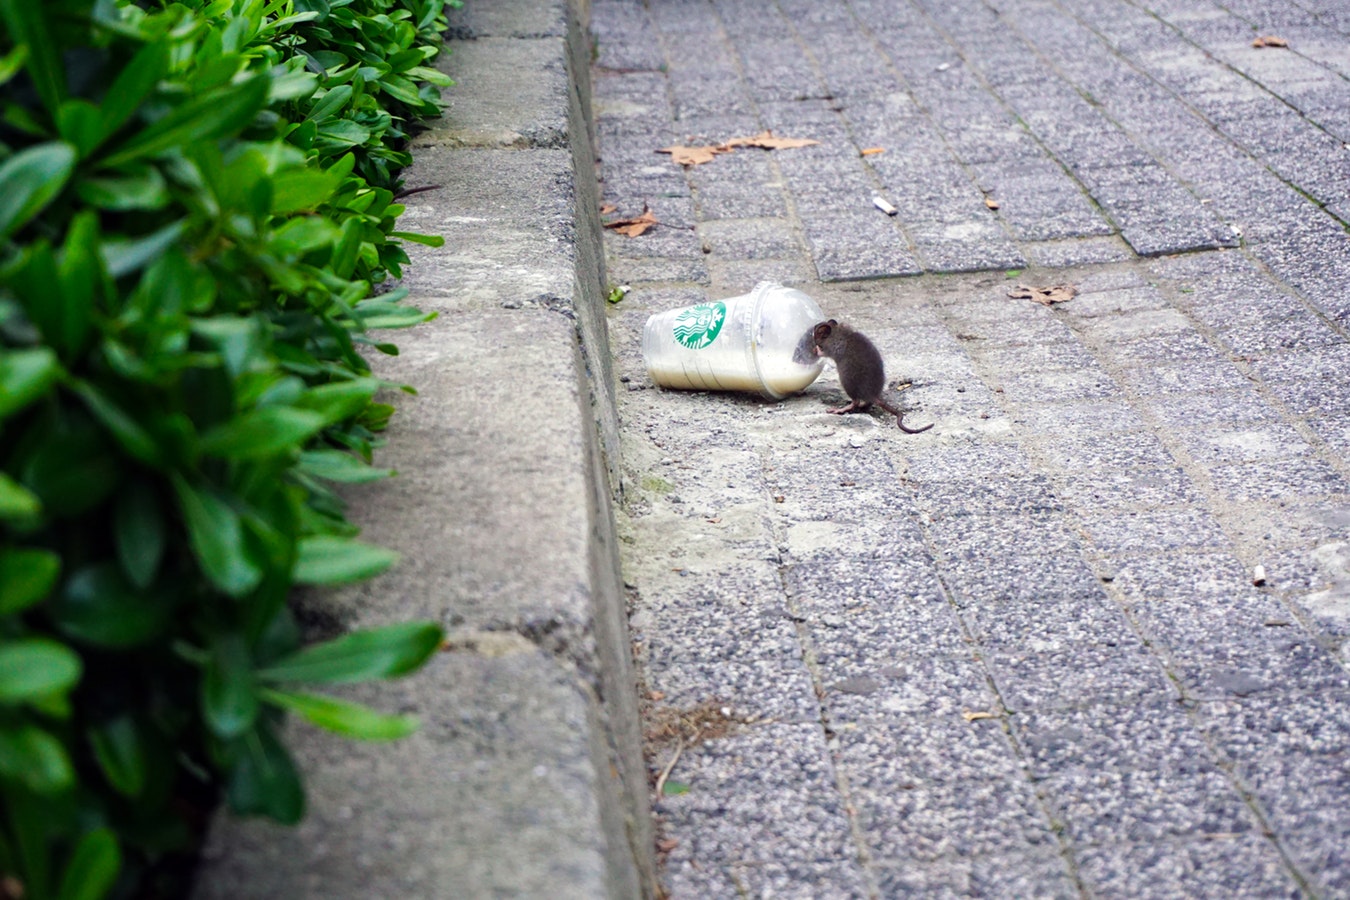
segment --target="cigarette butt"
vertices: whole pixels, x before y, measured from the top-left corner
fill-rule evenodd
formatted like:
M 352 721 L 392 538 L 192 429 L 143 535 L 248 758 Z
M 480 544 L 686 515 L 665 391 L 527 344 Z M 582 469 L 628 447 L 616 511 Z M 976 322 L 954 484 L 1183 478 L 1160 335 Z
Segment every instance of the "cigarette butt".
M 1266 572 L 1263 565 L 1254 566 L 1252 584 L 1259 587 L 1266 585 Z
M 893 216 L 897 215 L 898 210 L 883 198 L 879 195 L 872 198 L 872 204 L 889 216 Z

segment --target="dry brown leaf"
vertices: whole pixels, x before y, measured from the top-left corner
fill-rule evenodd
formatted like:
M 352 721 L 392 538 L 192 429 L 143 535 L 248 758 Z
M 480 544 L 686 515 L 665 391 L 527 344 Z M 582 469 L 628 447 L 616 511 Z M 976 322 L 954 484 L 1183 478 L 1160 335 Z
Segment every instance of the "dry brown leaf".
M 643 213 L 636 217 L 618 219 L 604 224 L 605 228 L 613 229 L 618 233 L 630 237 L 638 237 L 654 226 L 660 223 L 645 205 Z
M 703 164 L 709 162 L 719 154 L 730 151 L 723 146 L 676 146 L 661 148 L 655 152 L 670 154 L 674 162 L 686 167 Z
M 743 146 L 767 149 L 789 149 L 817 145 L 821 142 L 812 139 L 790 138 L 776 137 L 770 129 L 749 138 L 734 138 L 724 143 L 723 147 L 731 148 Z
M 1258 37 L 1252 41 L 1252 46 L 1256 48 L 1270 47 L 1283 48 L 1288 48 L 1288 43 L 1286 39 L 1272 35 L 1267 35 Z
M 860 151 L 860 155 L 865 156 L 883 153 L 885 152 L 885 148 L 881 147 L 870 147 L 872 148 L 867 148 Z
M 613 204 L 603 204 L 599 210 L 600 214 L 606 215 L 617 210 L 617 207 Z
M 669 852 L 676 848 L 679 844 L 678 839 L 670 838 L 657 840 L 656 845 L 657 849 L 662 852 Z
M 1020 284 L 1007 292 L 1009 297 L 1015 299 L 1027 299 L 1048 306 L 1069 301 L 1077 294 L 1076 286 L 1064 284 L 1045 287 L 1031 287 Z
M 967 710 L 962 713 L 964 719 L 969 722 L 986 719 L 997 718 L 996 714 L 985 711 L 971 711 Z
M 999 202 L 991 198 L 986 198 L 984 202 L 987 208 L 992 210 L 996 210 L 1000 208 Z

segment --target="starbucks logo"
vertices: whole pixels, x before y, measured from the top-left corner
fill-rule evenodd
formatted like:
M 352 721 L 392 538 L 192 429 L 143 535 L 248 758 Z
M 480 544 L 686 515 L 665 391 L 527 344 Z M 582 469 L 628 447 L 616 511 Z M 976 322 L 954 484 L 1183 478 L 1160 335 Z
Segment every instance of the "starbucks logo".
M 719 333 L 726 317 L 726 307 L 723 302 L 715 301 L 690 307 L 682 312 L 676 319 L 673 332 L 676 341 L 686 348 L 698 350 L 706 347 L 713 342 Z

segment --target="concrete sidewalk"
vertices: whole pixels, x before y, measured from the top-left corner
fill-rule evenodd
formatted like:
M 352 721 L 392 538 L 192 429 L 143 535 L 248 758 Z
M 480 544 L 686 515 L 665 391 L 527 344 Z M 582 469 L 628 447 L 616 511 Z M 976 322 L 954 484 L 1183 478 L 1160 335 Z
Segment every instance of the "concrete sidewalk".
M 365 539 L 399 550 L 404 558 L 390 573 L 354 590 L 302 598 L 305 618 L 318 634 L 425 617 L 446 625 L 447 649 L 413 677 L 349 692 L 378 708 L 418 713 L 424 723 L 416 735 L 391 745 L 361 745 L 291 723 L 291 739 L 309 791 L 308 817 L 294 830 L 218 817 L 194 893 L 197 900 L 343 900 L 541 897 L 587 900 L 653 895 L 653 843 L 612 512 L 618 436 L 603 309 L 603 274 L 591 144 L 584 5 L 560 0 L 491 0 L 454 11 L 442 68 L 456 80 L 444 118 L 415 139 L 407 186 L 440 188 L 411 196 L 399 227 L 446 237 L 443 249 L 409 245 L 411 302 L 441 317 L 395 337 L 401 355 L 372 361 L 379 376 L 417 387 L 418 395 L 391 398 L 399 407 L 376 463 L 398 470 L 397 477 L 347 494 Z
M 1197 0 L 646 0 L 595 0 L 593 82 L 603 198 L 622 217 L 650 209 L 662 224 L 635 239 L 606 233 L 608 280 L 634 288 L 609 314 L 619 387 L 624 503 L 619 520 L 634 639 L 653 720 L 725 707 L 732 733 L 696 744 L 654 741 L 649 765 L 675 787 L 655 802 L 664 881 L 674 897 L 1350 897 L 1350 683 L 1344 646 L 1350 621 L 1350 6 L 1321 0 L 1276 4 Z M 642 322 L 653 311 L 745 292 L 764 278 L 796 285 L 879 343 L 913 423 L 937 427 L 908 437 L 882 417 L 824 415 L 841 398 L 833 373 L 788 401 L 653 390 L 638 350 Z M 723 142 L 768 130 L 820 144 L 771 152 L 744 148 L 685 169 L 656 149 Z M 1075 285 L 1075 299 L 1049 307 L 1007 296 L 1013 286 Z M 877 195 L 898 209 L 892 219 L 872 205 Z

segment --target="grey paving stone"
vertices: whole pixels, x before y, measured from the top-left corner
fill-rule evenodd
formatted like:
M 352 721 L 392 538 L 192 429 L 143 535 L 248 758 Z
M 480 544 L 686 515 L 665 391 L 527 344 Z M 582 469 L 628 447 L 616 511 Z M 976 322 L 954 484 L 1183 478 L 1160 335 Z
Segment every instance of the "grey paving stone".
M 901 614 L 911 606 L 946 605 L 935 571 L 927 558 L 915 556 L 901 559 L 881 559 L 862 564 L 851 561 L 834 560 L 829 562 L 796 564 L 783 570 L 783 578 L 792 604 L 798 615 L 817 621 L 827 618 L 856 617 L 869 611 Z
M 1051 268 L 1065 268 L 1102 263 L 1117 262 L 1133 259 L 1134 253 L 1119 237 L 1099 237 L 1067 240 L 1028 243 L 1024 244 L 1030 263 Z
M 978 604 L 1004 602 L 1033 602 L 1045 597 L 1091 596 L 1101 592 L 1101 582 L 1076 552 L 1039 553 L 1029 548 L 994 560 L 982 555 L 947 555 L 939 560 L 939 570 L 956 603 L 963 608 Z
M 712 864 L 691 859 L 673 859 L 664 870 L 664 884 L 671 897 L 710 898 L 748 896 L 766 896 L 806 900 L 863 900 L 871 896 L 861 864 L 850 857 L 833 862 L 768 862 L 756 860 L 740 861 L 728 864 Z
M 1171 599 L 1213 595 L 1244 595 L 1250 592 L 1250 572 L 1237 558 L 1227 553 L 1192 553 L 1182 556 L 1139 556 L 1111 557 L 1109 564 L 1114 573 L 1111 585 L 1128 600 Z
M 765 218 L 703 223 L 696 230 L 708 251 L 719 257 L 754 260 L 790 257 L 800 254 L 802 247 L 790 223 L 784 219 Z
M 688 793 L 659 797 L 654 810 L 681 839 L 668 863 L 674 868 L 690 858 L 705 863 L 777 863 L 782 859 L 841 860 L 849 857 L 849 827 L 819 724 L 768 724 L 748 727 L 738 733 L 685 749 L 669 778 L 688 786 Z
M 1132 393 L 1144 397 L 1155 397 L 1201 392 L 1208 394 L 1221 391 L 1239 391 L 1250 383 L 1246 375 L 1236 366 L 1230 363 L 1207 361 L 1200 362 L 1184 362 L 1174 365 L 1161 365 L 1131 370 L 1127 382 Z
M 821 681 L 827 692 L 824 701 L 824 716 L 833 724 L 892 718 L 897 715 L 957 715 L 967 711 L 994 711 L 998 708 L 984 669 L 969 653 L 950 655 L 897 656 L 881 649 L 842 643 L 836 647 L 819 648 L 816 657 Z
M 1173 465 L 1172 457 L 1156 437 L 1145 432 L 1111 432 L 1095 437 L 1082 432 L 1047 432 L 1036 435 L 1033 439 L 1047 465 L 1047 470 L 1053 472 L 1075 471 L 1110 466 L 1121 468 L 1161 468 Z
M 1012 555 L 1023 547 L 1034 547 L 1048 553 L 1071 552 L 1080 549 L 1081 545 L 1070 523 L 1063 516 L 1056 513 L 946 517 L 930 522 L 927 529 L 930 539 L 947 556 L 974 556 L 978 550 L 992 560 Z
M 997 652 L 989 655 L 988 662 L 1004 704 L 1012 711 L 1069 707 L 1090 703 L 1169 699 L 1177 696 L 1176 688 L 1166 677 L 1157 658 L 1146 650 L 1136 637 L 1128 635 L 1106 643 L 1076 643 L 1045 651 Z
M 1019 775 L 1001 779 L 991 778 L 920 785 L 898 791 L 887 785 L 872 786 L 864 773 L 851 786 L 861 831 L 875 858 L 880 861 L 920 860 L 926 861 L 1048 849 L 1054 845 L 1054 837 L 1029 782 Z
M 1122 471 L 1111 466 L 1077 471 L 1057 479 L 1057 492 L 1064 500 L 1068 508 L 1085 510 L 1104 509 L 1118 509 L 1125 507 L 1146 508 L 1181 503 L 1200 503 L 1202 497 L 1185 471 L 1175 467 L 1138 469 Z
M 1078 888 L 1068 873 L 1063 859 L 1049 849 L 1031 852 L 998 854 L 943 859 L 930 863 L 907 862 L 899 865 L 877 864 L 877 871 L 881 895 L 887 897 L 918 897 L 951 900 L 955 898 L 1034 897 L 1050 900 L 1067 900 L 1081 896 Z
M 1229 549 L 1232 543 L 1212 515 L 1205 509 L 1192 506 L 1155 508 L 1145 511 L 1115 511 L 1108 513 L 1083 515 L 1080 519 L 1092 545 L 1103 552 L 1117 554 L 1178 551 L 1185 549 Z
M 1306 692 L 1287 690 L 1238 698 L 1207 700 L 1196 705 L 1196 718 L 1220 751 L 1230 760 L 1241 761 L 1283 757 L 1296 753 L 1343 754 L 1350 752 L 1350 695 L 1337 691 Z
M 1220 426 L 1236 429 L 1275 421 L 1280 414 L 1249 384 L 1240 389 L 1197 395 L 1170 395 L 1151 398 L 1145 402 L 1148 411 L 1169 428 L 1181 428 L 1189 425 L 1202 426 Z
M 1274 844 L 1264 837 L 1249 833 L 1231 837 L 1217 835 L 1210 839 L 1118 844 L 1086 848 L 1078 854 L 1079 876 L 1091 891 L 1100 896 L 1126 896 L 1143 900 L 1165 900 L 1176 897 L 1216 900 L 1231 898 L 1293 898 L 1303 896 L 1303 892 L 1288 870 Z
M 1082 367 L 1023 371 L 1004 374 L 998 380 L 998 387 L 1007 403 L 1023 404 L 1041 401 L 1108 401 L 1122 397 L 1121 389 L 1109 374 L 1093 361 Z
M 1031 602 L 976 603 L 967 608 L 965 619 L 974 638 L 988 650 L 1016 653 L 1025 651 L 1036 652 L 1062 650 L 1083 643 L 1108 643 L 1131 638 L 1132 629 L 1120 606 L 1099 591 L 1065 595 L 1040 597 Z
M 1350 493 L 1350 483 L 1342 473 L 1325 461 L 1307 456 L 1274 461 L 1208 467 L 1207 472 L 1215 487 L 1224 497 L 1235 500 L 1282 500 L 1297 497 L 1310 497 Z
M 1282 458 L 1293 459 L 1310 455 L 1311 451 L 1307 442 L 1297 430 L 1284 424 L 1251 427 L 1225 428 L 1210 427 L 1177 432 L 1177 438 L 1195 460 L 1203 462 L 1233 463 L 1269 460 Z
M 1093 399 L 1088 402 L 1038 402 L 1019 405 L 1014 412 L 1015 421 L 1033 431 L 1058 433 L 1071 432 L 1090 433 L 1144 430 L 1147 425 L 1130 403 L 1117 399 Z M 1085 351 L 1067 352 L 1075 348 L 1064 347 L 1064 356 L 1073 361 L 1087 355 Z M 1032 348 L 1031 358 L 1036 359 L 1036 348 Z M 1006 355 L 1013 356 L 1020 352 L 1020 348 Z M 1057 344 L 1055 356 L 1061 356 Z M 987 360 L 991 357 L 987 355 L 981 358 Z
M 938 519 L 1009 514 L 1036 515 L 1061 512 L 1065 509 L 1049 478 L 1041 475 L 1006 476 L 978 485 L 964 483 L 924 482 L 915 487 L 914 504 L 931 522 Z
M 1225 774 L 1216 769 L 1180 771 L 1157 766 L 1142 769 L 1124 770 L 1075 770 L 1052 774 L 1039 782 L 1058 820 L 1064 821 L 1067 836 L 1076 844 L 1150 843 L 1170 837 L 1243 834 L 1259 829 L 1259 824 Z
M 818 709 L 796 630 L 784 615 L 735 603 L 704 602 L 677 608 L 663 603 L 636 637 L 642 643 L 648 688 L 664 694 L 663 704 L 688 709 L 713 700 L 728 705 L 740 716 L 771 717 L 783 722 L 812 722 L 818 718 Z M 708 639 L 711 634 L 718 635 L 715 642 Z
M 896 715 L 840 726 L 836 732 L 836 762 L 851 785 L 878 792 L 889 785 L 904 790 L 924 785 L 987 779 L 1014 779 L 1021 774 L 1021 768 L 1010 744 L 1001 717 L 969 720 L 953 712 L 945 716 Z

